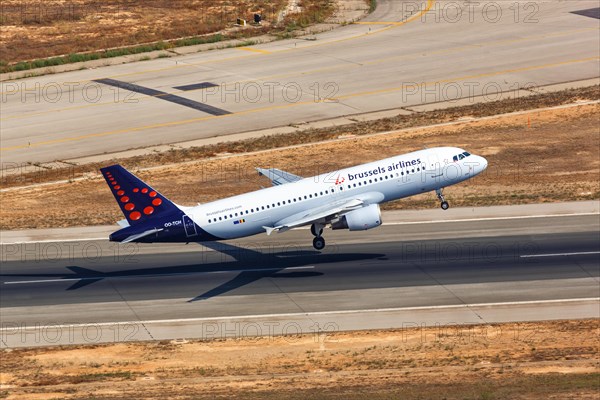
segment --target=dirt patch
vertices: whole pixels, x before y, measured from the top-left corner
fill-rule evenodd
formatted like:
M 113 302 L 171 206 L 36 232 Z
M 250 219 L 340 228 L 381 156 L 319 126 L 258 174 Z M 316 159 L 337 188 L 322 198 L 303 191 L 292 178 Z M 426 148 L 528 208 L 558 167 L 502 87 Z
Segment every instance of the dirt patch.
M 202 203 L 253 190 L 270 184 L 266 179 L 257 175 L 255 167 L 275 167 L 303 176 L 310 176 L 358 164 L 357 160 L 367 162 L 427 147 L 454 145 L 488 158 L 489 166 L 485 173 L 467 182 L 446 189 L 445 194 L 452 206 L 476 206 L 535 203 L 596 199 L 600 198 L 600 153 L 600 135 L 598 124 L 600 105 L 594 104 L 505 116 L 441 127 L 426 127 L 381 135 L 367 136 L 273 151 L 267 151 L 230 157 L 207 159 L 137 171 L 136 162 L 130 164 L 134 172 L 176 203 L 187 205 Z M 96 175 L 90 178 L 66 183 L 1 192 L 0 229 L 18 229 L 111 224 L 122 218 L 111 194 L 100 177 Z M 384 209 L 424 209 L 438 206 L 436 197 L 430 193 L 385 204 Z M 65 201 L 69 198 L 69 210 L 65 213 Z M 346 128 L 345 134 L 357 132 Z
M 326 0 L 303 0 L 302 6 L 287 12 L 284 18 L 281 13 L 288 5 L 288 0 L 155 0 L 133 1 L 109 0 L 57 0 L 50 2 L 35 0 L 3 0 L 0 12 L 0 24 L 2 28 L 0 39 L 0 67 L 7 71 L 15 69 L 9 65 L 22 61 L 103 50 L 182 38 L 196 37 L 219 32 L 223 34 L 223 39 L 255 36 L 267 33 L 283 33 L 322 21 L 331 16 L 335 9 L 334 3 Z M 244 27 L 235 26 L 238 18 L 246 19 L 249 24 Z M 261 24 L 252 24 L 255 12 L 262 16 Z M 42 61 L 32 67 L 47 66 Z M 71 61 L 83 61 L 75 56 Z M 23 65 L 16 70 L 28 67 Z M 62 63 L 70 61 L 66 58 Z
M 590 320 L 467 326 L 442 326 L 397 330 L 350 332 L 281 337 L 268 337 L 206 341 L 137 343 L 1 351 L 2 370 L 0 396 L 9 399 L 59 398 L 76 399 L 92 396 L 96 399 L 134 398 L 139 399 L 169 398 L 178 399 L 230 398 L 234 397 L 278 399 L 331 398 L 342 399 L 417 398 L 440 399 L 531 399 L 535 398 L 574 399 L 596 399 L 600 384 L 600 363 L 596 352 L 600 343 L 599 320 Z

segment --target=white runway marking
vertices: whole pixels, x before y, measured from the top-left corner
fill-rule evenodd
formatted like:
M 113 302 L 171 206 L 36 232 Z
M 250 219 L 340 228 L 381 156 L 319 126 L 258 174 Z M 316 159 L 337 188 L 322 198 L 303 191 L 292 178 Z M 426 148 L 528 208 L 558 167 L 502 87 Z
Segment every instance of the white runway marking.
M 596 254 L 600 254 L 600 251 L 591 251 L 587 252 L 578 252 L 558 253 L 538 254 L 522 255 L 519 257 L 524 258 L 545 257 L 553 257 L 568 256 L 587 255 Z

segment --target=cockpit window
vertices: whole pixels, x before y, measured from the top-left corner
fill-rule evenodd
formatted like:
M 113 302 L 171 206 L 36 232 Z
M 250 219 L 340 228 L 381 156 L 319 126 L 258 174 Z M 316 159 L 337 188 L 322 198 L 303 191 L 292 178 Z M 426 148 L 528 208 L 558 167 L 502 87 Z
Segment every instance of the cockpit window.
M 461 160 L 471 155 L 469 154 L 471 153 L 465 152 L 462 153 L 453 157 L 453 161 L 456 162 L 459 160 Z

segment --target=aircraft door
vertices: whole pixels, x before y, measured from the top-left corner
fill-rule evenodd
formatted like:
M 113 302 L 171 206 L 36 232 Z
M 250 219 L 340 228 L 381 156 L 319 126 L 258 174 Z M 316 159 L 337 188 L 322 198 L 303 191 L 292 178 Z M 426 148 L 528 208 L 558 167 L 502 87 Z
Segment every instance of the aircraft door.
M 186 215 L 184 214 L 182 218 L 183 218 L 183 223 L 185 231 L 187 237 L 191 237 L 199 235 L 198 234 L 196 228 L 196 224 Z

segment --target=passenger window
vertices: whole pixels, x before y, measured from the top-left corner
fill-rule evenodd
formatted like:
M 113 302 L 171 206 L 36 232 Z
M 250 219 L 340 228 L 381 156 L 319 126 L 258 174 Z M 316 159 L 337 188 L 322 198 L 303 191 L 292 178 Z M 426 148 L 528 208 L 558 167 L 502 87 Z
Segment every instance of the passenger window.
M 219 217 L 219 220 L 222 220 L 222 217 Z

